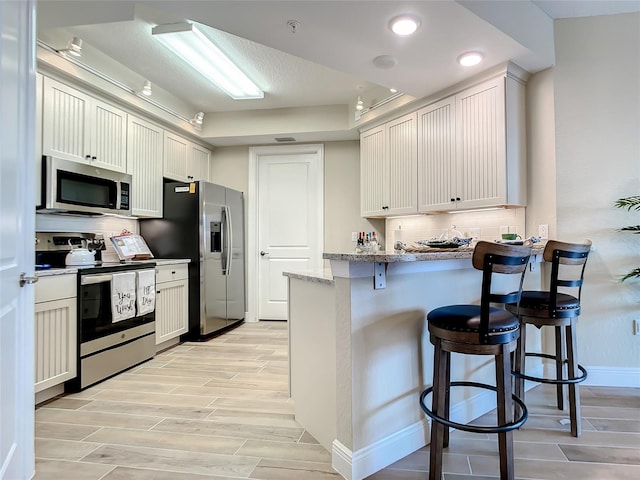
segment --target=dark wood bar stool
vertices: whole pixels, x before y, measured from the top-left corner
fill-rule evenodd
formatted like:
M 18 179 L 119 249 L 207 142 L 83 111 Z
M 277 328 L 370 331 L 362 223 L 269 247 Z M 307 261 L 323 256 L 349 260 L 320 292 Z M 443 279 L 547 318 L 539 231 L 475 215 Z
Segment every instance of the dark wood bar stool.
M 550 287 L 548 291 L 524 291 L 519 304 L 513 303 L 506 306 L 509 311 L 520 317 L 521 333 L 516 350 L 513 373 L 516 378 L 516 395 L 524 400 L 524 380 L 557 385 L 557 408 L 564 410 L 564 385 L 568 385 L 571 434 L 576 437 L 581 435 L 580 401 L 578 384 L 587 378 L 587 370 L 577 363 L 576 338 L 576 329 L 577 319 L 580 314 L 580 300 L 585 267 L 592 243 L 588 240 L 580 244 L 576 244 L 550 240 L 546 245 L 543 255 L 544 261 L 551 263 Z M 546 326 L 555 327 L 555 355 L 526 352 L 526 324 L 532 324 L 539 328 Z M 536 377 L 525 374 L 525 360 L 528 355 L 555 360 L 556 374 L 555 378 Z M 573 289 L 573 295 L 559 291 L 559 287 L 565 291 Z M 567 364 L 567 375 L 563 373 Z
M 519 333 L 519 319 L 504 308 L 490 305 L 494 303 L 518 303 L 522 289 L 522 283 L 531 252 L 531 246 L 512 246 L 480 241 L 475 247 L 472 259 L 473 267 L 483 272 L 480 305 L 454 305 L 437 308 L 428 313 L 427 317 L 430 340 L 434 347 L 434 362 L 433 385 L 422 392 L 420 402 L 421 409 L 432 419 L 429 476 L 429 480 L 441 480 L 443 448 L 449 446 L 449 427 L 476 433 L 497 433 L 499 442 L 500 470 L 501 480 L 514 479 L 514 451 L 512 430 L 520 427 L 527 419 L 527 410 L 523 402 L 512 393 L 511 361 L 510 354 L 515 350 Z M 449 420 L 450 388 L 455 386 L 476 387 L 495 391 L 497 395 L 497 426 L 482 426 L 457 423 Z M 476 355 L 495 355 L 496 386 L 466 381 L 450 381 L 450 366 L 451 352 Z M 506 294 L 494 293 L 492 289 L 493 274 L 520 274 L 518 291 Z M 520 417 L 514 421 L 514 401 L 520 406 Z M 427 396 L 433 393 L 431 410 L 425 403 Z

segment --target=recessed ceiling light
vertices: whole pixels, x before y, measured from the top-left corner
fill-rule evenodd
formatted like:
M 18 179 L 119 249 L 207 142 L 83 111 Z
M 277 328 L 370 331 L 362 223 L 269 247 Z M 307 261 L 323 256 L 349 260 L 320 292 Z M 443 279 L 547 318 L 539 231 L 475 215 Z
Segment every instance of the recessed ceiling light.
M 391 88 L 389 89 L 391 93 L 397 93 L 397 89 L 395 88 Z
M 484 56 L 481 52 L 466 52 L 458 57 L 457 61 L 460 65 L 465 66 L 473 66 L 479 64 L 483 60 Z
M 410 15 L 402 15 L 393 18 L 390 23 L 390 27 L 393 32 L 398 35 L 403 36 L 411 35 L 417 30 L 421 23 L 420 19 L 414 16 Z
M 377 68 L 384 69 L 389 69 L 394 67 L 397 63 L 397 59 L 390 55 L 381 55 L 374 58 L 372 62 Z

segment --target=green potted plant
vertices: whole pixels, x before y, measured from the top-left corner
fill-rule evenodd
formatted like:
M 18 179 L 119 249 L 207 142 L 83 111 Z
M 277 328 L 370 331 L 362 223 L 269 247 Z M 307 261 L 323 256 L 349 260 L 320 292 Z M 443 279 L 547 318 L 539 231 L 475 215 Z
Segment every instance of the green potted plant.
M 629 211 L 633 210 L 640 211 L 640 196 L 628 196 L 630 197 L 621 198 L 616 201 L 615 204 L 616 207 L 626 209 Z M 640 277 L 640 268 L 635 268 L 622 277 L 621 282 L 631 278 L 636 278 Z M 628 231 L 632 232 L 636 234 L 640 234 L 640 225 L 633 225 L 621 228 L 620 231 Z

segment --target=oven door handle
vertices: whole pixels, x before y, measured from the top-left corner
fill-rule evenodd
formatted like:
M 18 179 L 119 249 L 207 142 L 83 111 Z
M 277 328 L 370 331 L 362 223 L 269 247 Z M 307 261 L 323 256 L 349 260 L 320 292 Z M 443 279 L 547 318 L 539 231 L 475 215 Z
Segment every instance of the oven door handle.
M 109 282 L 113 279 L 111 274 L 100 274 L 98 275 L 89 275 L 81 276 L 80 284 L 83 285 L 95 284 Z

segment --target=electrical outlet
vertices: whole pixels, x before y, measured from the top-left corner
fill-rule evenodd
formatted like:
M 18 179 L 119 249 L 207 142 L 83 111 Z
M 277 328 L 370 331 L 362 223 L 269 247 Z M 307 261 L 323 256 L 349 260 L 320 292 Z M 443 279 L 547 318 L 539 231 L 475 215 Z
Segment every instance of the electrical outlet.
M 550 238 L 549 237 L 549 228 L 548 224 L 543 224 L 539 225 L 539 230 L 538 234 L 541 238 L 546 239 Z
M 358 232 L 352 232 L 351 239 L 351 241 L 355 241 L 354 242 L 358 240 Z

